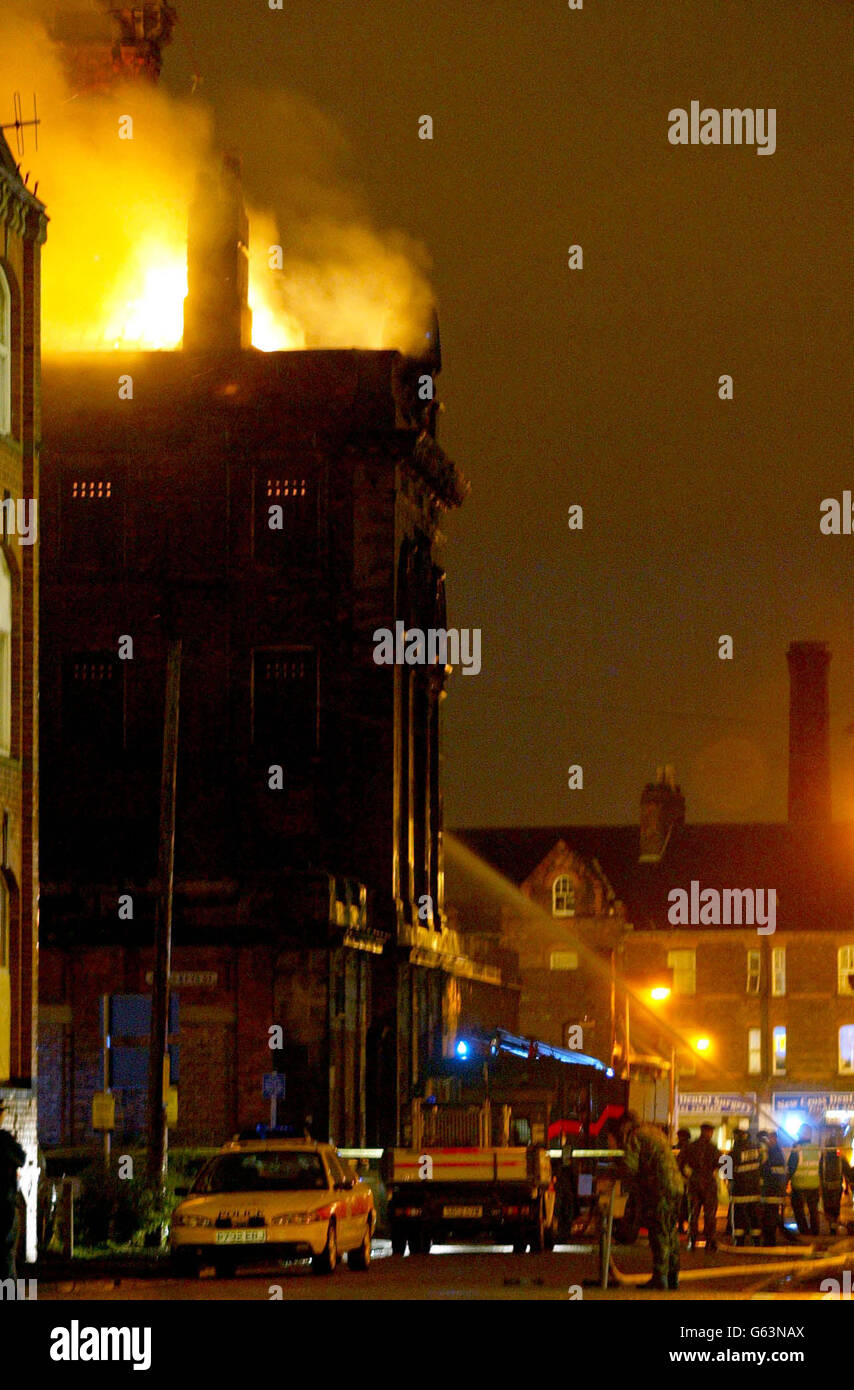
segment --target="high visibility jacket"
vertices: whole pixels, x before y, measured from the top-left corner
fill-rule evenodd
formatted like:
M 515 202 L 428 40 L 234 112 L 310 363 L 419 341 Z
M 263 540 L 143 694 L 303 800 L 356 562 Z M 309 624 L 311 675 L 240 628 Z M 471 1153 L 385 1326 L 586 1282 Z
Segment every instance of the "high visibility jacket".
M 760 1164 L 762 1152 L 757 1142 L 740 1146 L 736 1145 L 732 1151 L 733 1173 L 731 1196 L 733 1202 L 749 1202 L 758 1201 L 760 1194 Z
M 820 1183 L 820 1160 L 821 1152 L 817 1144 L 810 1143 L 797 1143 L 790 1156 L 789 1169 L 793 1190 L 800 1191 L 818 1190 Z
M 767 1204 L 781 1204 L 784 1200 L 788 1176 L 783 1152 L 778 1144 L 774 1143 L 763 1148 L 763 1155 L 760 1169 L 762 1188 L 762 1200 Z

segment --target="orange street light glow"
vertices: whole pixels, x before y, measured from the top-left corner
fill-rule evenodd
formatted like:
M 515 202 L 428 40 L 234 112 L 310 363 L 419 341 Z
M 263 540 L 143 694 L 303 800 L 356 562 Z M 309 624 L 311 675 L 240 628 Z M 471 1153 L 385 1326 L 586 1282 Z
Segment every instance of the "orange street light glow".
M 671 991 L 669 987 L 663 986 L 655 987 L 650 991 L 651 997 L 654 1001 L 663 1001 L 670 997 Z
M 711 1042 L 709 1038 L 705 1037 L 701 1037 L 695 1041 L 695 1049 L 699 1052 L 704 1052 L 709 1050 L 711 1046 Z

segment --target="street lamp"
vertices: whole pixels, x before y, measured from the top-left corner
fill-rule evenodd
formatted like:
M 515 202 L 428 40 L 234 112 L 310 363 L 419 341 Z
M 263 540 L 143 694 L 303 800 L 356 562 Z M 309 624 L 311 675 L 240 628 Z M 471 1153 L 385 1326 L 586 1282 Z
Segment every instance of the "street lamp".
M 694 1041 L 694 1047 L 697 1052 L 704 1053 L 709 1051 L 711 1047 L 711 1040 L 707 1037 L 700 1037 Z

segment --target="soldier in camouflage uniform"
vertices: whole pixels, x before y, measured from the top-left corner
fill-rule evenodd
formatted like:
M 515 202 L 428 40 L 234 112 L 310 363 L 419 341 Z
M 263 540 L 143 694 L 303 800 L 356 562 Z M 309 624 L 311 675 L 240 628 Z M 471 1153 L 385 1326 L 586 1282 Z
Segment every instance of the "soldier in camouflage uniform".
M 643 1287 L 662 1290 L 678 1289 L 679 1261 L 678 1215 L 683 1186 L 683 1180 L 668 1141 L 658 1127 L 640 1122 L 634 1112 L 627 1112 L 610 1130 L 608 1141 L 624 1150 L 623 1166 L 636 1194 L 642 1222 L 647 1228 L 653 1263 L 653 1278 Z

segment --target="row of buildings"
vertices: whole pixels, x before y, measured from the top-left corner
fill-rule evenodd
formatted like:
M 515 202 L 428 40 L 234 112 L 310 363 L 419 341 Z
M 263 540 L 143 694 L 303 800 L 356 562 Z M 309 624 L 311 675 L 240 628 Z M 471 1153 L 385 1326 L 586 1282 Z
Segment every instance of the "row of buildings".
M 789 819 L 785 824 L 690 825 L 672 767 L 664 767 L 642 793 L 637 825 L 604 827 L 498 828 L 462 830 L 448 881 L 454 920 L 476 923 L 485 940 L 515 951 L 519 960 L 520 1032 L 564 1047 L 569 1042 L 628 1071 L 656 1072 L 669 1091 L 672 1077 L 681 1120 L 689 1124 L 705 1119 L 721 1126 L 755 1116 L 793 1131 L 805 1121 L 848 1124 L 854 1117 L 854 828 L 831 821 L 828 680 L 829 652 L 822 642 L 797 642 L 790 647 Z M 492 867 L 501 879 L 491 882 L 475 872 L 465 849 Z

